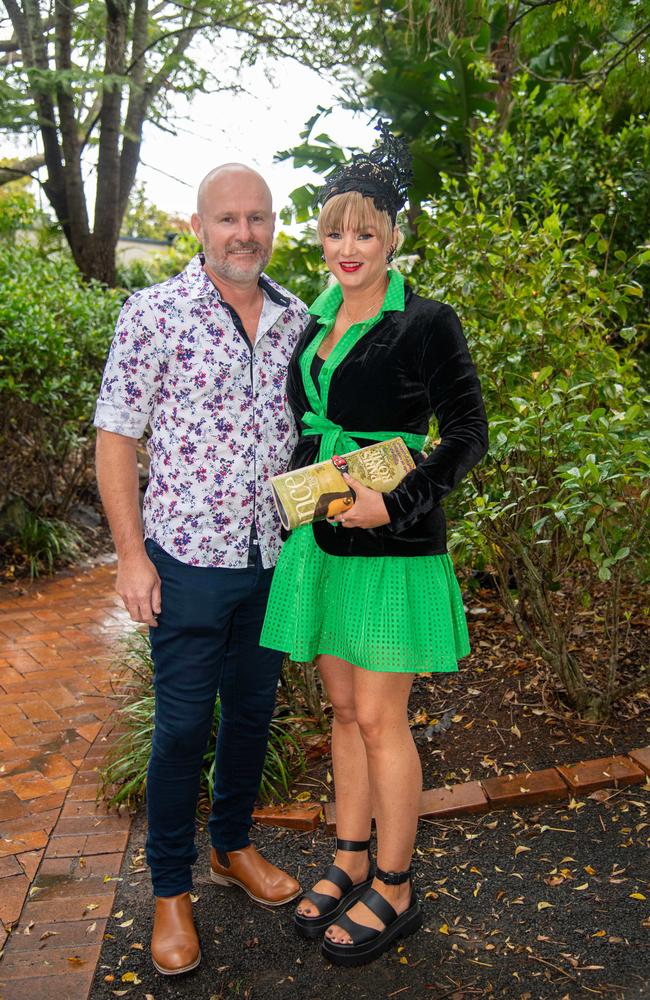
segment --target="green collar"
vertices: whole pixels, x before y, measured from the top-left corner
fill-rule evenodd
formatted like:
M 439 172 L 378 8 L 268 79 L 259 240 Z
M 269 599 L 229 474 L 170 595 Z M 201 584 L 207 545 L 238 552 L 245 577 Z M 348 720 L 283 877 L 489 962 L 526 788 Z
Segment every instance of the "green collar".
M 309 308 L 309 313 L 327 322 L 333 321 L 343 299 L 341 286 L 337 283 L 323 291 Z M 389 280 L 385 298 L 377 316 L 381 317 L 386 311 L 396 311 L 403 312 L 405 307 L 404 279 L 400 272 L 390 268 L 388 272 Z

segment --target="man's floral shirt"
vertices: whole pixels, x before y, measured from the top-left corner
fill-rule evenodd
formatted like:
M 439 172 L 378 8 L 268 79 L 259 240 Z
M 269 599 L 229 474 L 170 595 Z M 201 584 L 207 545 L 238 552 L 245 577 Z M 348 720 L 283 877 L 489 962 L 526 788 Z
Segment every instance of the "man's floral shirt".
M 149 424 L 150 477 L 145 496 L 143 514 L 145 535 L 182 562 L 203 567 L 243 568 L 247 565 L 251 525 L 255 523 L 264 567 L 273 566 L 280 550 L 280 526 L 269 483 L 270 477 L 285 470 L 296 439 L 295 426 L 286 402 L 285 387 L 287 367 L 294 345 L 308 318 L 302 302 L 264 275 L 259 279 L 265 300 L 253 348 L 239 330 L 219 293 L 203 270 L 201 255 L 197 255 L 180 275 L 132 295 L 122 308 L 104 374 L 95 416 L 96 427 L 137 439 Z

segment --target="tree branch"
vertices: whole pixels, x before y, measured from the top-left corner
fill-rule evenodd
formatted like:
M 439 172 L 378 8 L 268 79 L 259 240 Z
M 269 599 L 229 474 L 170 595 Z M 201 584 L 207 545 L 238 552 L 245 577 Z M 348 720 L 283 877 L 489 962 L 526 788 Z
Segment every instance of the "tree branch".
M 65 176 L 66 194 L 70 216 L 71 234 L 71 248 L 76 260 L 80 257 L 83 251 L 83 244 L 88 234 L 88 218 L 83 181 L 79 134 L 73 97 L 62 76 L 72 69 L 72 10 L 67 0 L 55 0 L 56 35 L 55 46 L 56 67 L 60 74 L 57 84 L 57 96 L 63 152 L 65 159 Z
M 0 187 L 21 178 L 32 174 L 45 165 L 45 158 L 41 155 L 35 155 L 13 164 L 0 166 Z
M 47 181 L 43 183 L 43 188 L 69 239 L 68 215 L 62 154 L 58 139 L 55 111 L 52 99 L 35 75 L 34 70 L 49 70 L 47 48 L 37 0 L 24 0 L 24 10 L 18 5 L 17 0 L 4 0 L 15 33 L 19 39 L 31 94 L 37 112 L 48 173 Z
M 106 0 L 105 59 L 105 80 L 102 90 L 102 105 L 100 115 L 100 132 L 97 173 L 97 192 L 93 230 L 95 234 L 102 233 L 102 239 L 119 234 L 119 225 L 115 209 L 119 201 L 119 145 L 120 141 L 122 85 L 116 82 L 116 77 L 123 77 L 125 73 L 125 56 L 128 21 L 128 0 Z

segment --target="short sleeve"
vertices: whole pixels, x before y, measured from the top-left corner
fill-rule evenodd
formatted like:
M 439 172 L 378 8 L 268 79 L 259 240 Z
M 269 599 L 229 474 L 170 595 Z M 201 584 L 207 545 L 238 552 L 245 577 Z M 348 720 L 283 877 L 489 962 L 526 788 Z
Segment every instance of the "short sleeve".
M 95 414 L 94 423 L 96 427 L 129 437 L 138 438 L 142 435 L 149 421 L 161 360 L 161 346 L 157 337 L 157 326 L 154 313 L 143 293 L 136 293 L 127 300 L 121 311 L 105 368 Z

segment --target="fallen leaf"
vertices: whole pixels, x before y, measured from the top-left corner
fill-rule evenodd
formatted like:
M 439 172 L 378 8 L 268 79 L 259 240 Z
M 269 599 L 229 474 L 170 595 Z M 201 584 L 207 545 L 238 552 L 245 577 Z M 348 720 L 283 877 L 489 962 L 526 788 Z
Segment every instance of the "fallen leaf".
M 448 926 L 445 922 L 443 925 L 441 925 L 438 929 L 441 934 L 447 935 L 449 934 L 449 930 Z
M 519 855 L 521 853 L 531 851 L 531 848 L 521 845 L 520 845 L 516 847 L 515 852 L 515 856 Z
M 302 802 L 309 801 L 311 792 L 307 791 L 302 791 L 295 797 L 295 801 Z
M 120 927 L 125 928 L 130 927 L 133 923 L 135 918 L 131 918 L 125 921 L 124 921 L 119 924 Z
M 553 904 L 550 903 L 545 901 L 542 901 L 537 904 L 537 908 L 539 912 L 540 911 L 547 908 L 553 908 Z
M 141 981 L 135 972 L 125 972 L 121 977 L 121 981 L 127 983 L 132 983 L 135 985 L 140 985 Z
M 46 931 L 40 936 L 39 940 L 42 941 L 52 936 L 57 936 L 59 932 L 50 931 Z
M 630 894 L 630 898 L 636 899 L 637 900 L 644 901 L 646 900 L 646 896 L 639 892 L 635 892 Z
M 512 725 L 510 730 L 516 737 L 521 738 L 521 732 L 516 724 L 515 724 L 513 725 Z
M 86 933 L 87 934 L 94 932 L 96 930 L 97 924 L 98 923 L 94 922 L 87 928 Z
M 572 887 L 573 891 L 580 891 L 584 890 L 588 888 L 588 883 L 584 883 L 579 886 L 575 887 Z
M 78 967 L 82 966 L 86 964 L 85 960 L 81 959 L 77 956 L 69 956 L 67 959 L 68 963 L 74 967 Z

